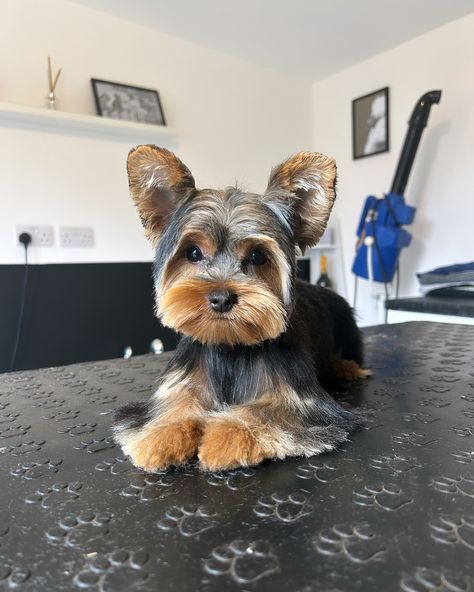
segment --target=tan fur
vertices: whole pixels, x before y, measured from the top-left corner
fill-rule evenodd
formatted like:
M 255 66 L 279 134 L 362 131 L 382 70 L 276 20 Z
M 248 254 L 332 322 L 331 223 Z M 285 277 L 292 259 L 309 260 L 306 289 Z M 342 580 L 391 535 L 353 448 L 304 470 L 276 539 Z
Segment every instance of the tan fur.
M 331 373 L 336 378 L 348 382 L 361 378 L 367 378 L 373 375 L 371 369 L 362 369 L 354 360 L 347 360 L 340 358 L 333 359 L 331 366 Z
M 270 291 L 264 282 L 256 280 L 248 280 L 244 282 L 236 282 L 232 281 L 216 284 L 212 282 L 195 279 L 186 279 L 181 282 L 177 282 L 164 293 L 158 304 L 157 311 L 164 325 L 174 329 L 206 344 L 226 343 L 230 345 L 240 343 L 252 345 L 267 339 L 274 339 L 286 329 L 286 313 L 278 297 Z M 224 316 L 213 312 L 209 307 L 208 296 L 214 289 L 226 289 L 237 294 L 239 303 Z
M 267 191 L 263 198 L 269 202 L 276 202 L 281 201 L 283 205 L 292 207 L 297 215 L 297 226 L 295 230 L 296 239 L 302 251 L 316 244 L 324 231 L 335 200 L 336 165 L 335 160 L 319 153 L 311 152 L 300 152 L 272 170 Z
M 129 445 L 128 452 L 132 458 L 134 464 L 147 471 L 152 472 L 161 469 L 165 469 L 172 465 L 179 465 L 195 457 L 197 454 L 203 431 L 203 422 L 191 419 L 181 421 L 150 428 L 142 438 L 133 445 Z
M 131 151 L 128 157 L 127 166 L 131 196 L 144 224 L 147 237 L 153 242 L 157 242 L 170 215 L 176 208 L 179 201 L 186 197 L 195 186 L 194 180 L 188 168 L 171 152 L 164 148 L 159 148 L 153 145 L 142 145 Z

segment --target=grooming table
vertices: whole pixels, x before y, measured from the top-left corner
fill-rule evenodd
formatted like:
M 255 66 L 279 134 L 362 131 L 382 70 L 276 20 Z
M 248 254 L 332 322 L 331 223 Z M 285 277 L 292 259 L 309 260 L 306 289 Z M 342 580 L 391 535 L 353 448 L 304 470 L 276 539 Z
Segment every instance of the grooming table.
M 260 467 L 206 475 L 193 466 L 148 475 L 133 467 L 114 444 L 110 435 L 111 410 L 122 402 L 147 398 L 170 355 L 140 357 L 0 375 L 0 590 L 52 592 L 61 590 L 186 592 L 236 590 L 271 592 L 348 591 L 466 592 L 474 588 L 474 327 L 431 323 L 409 323 L 365 329 L 368 365 L 376 371 L 373 378 L 339 390 L 338 397 L 345 403 L 359 407 L 367 416 L 367 424 L 336 452 L 311 458 L 265 463 Z

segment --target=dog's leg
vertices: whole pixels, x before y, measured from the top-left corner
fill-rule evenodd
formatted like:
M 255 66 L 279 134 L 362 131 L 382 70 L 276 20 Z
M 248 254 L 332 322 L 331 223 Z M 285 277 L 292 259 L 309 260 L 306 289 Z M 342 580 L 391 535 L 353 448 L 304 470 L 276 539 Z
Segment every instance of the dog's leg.
M 330 374 L 337 379 L 348 382 L 361 378 L 367 378 L 373 375 L 372 370 L 362 368 L 356 361 L 338 357 L 333 359 L 330 368 Z
M 284 459 L 289 456 L 310 456 L 331 450 L 345 440 L 356 424 L 350 413 L 345 411 L 329 398 L 315 399 L 307 401 L 298 398 L 295 392 L 284 398 L 280 395 L 266 395 L 249 404 L 235 406 L 223 412 L 213 414 L 206 424 L 205 430 L 198 456 L 203 470 L 224 470 L 244 466 L 256 465 L 268 458 Z
M 202 388 L 198 390 L 191 380 L 178 381 L 176 376 L 170 375 L 163 382 L 155 394 L 149 402 L 131 403 L 118 409 L 114 417 L 115 424 L 113 429 L 116 441 L 120 444 L 125 454 L 130 457 L 134 465 L 150 472 L 181 464 L 196 456 L 203 432 L 205 418 L 211 406 Z

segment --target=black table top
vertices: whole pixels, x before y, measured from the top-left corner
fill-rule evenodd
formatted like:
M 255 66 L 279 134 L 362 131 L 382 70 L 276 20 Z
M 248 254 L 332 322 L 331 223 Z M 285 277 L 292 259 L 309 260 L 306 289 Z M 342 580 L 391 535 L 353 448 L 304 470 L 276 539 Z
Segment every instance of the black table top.
M 0 375 L 0 589 L 30 591 L 86 590 L 233 591 L 357 591 L 466 592 L 474 588 L 474 327 L 431 323 L 407 323 L 366 329 L 368 365 L 376 371 L 373 379 L 340 389 L 338 394 L 346 403 L 355 404 L 367 413 L 368 423 L 336 452 L 308 459 L 268 462 L 257 468 L 203 475 L 195 466 L 148 475 L 133 467 L 114 444 L 110 434 L 111 410 L 122 401 L 148 397 L 167 356 L 151 356 Z
M 424 313 L 439 314 L 455 316 L 474 317 L 474 297 L 466 296 L 462 297 L 436 296 L 421 296 L 419 297 L 403 298 L 387 300 L 385 304 L 386 308 L 390 310 L 399 310 Z

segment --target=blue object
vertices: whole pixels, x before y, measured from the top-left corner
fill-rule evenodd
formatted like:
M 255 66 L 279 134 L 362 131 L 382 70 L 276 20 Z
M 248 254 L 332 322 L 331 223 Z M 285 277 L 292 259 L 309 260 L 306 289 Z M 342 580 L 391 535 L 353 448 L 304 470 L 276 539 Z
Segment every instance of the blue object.
M 355 258 L 352 269 L 353 273 L 365 279 L 369 279 L 368 266 L 369 262 L 368 249 L 372 248 L 372 276 L 374 281 L 390 283 L 396 271 L 401 249 L 409 245 L 411 241 L 411 235 L 401 226 L 412 223 L 417 208 L 406 205 L 403 196 L 390 193 L 381 199 L 374 196 L 367 197 L 358 226 L 357 233 L 359 240 Z M 373 237 L 372 246 L 366 244 L 366 237 Z

